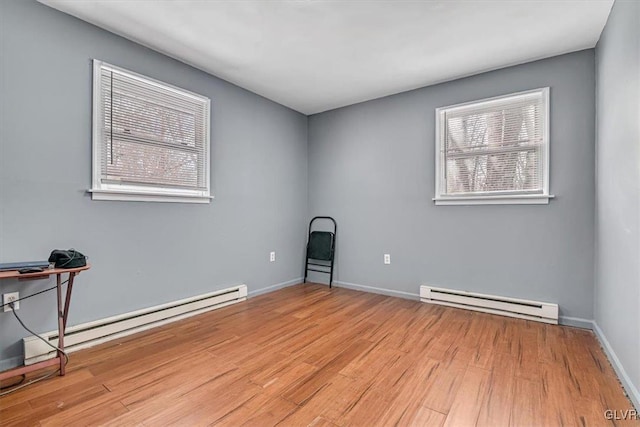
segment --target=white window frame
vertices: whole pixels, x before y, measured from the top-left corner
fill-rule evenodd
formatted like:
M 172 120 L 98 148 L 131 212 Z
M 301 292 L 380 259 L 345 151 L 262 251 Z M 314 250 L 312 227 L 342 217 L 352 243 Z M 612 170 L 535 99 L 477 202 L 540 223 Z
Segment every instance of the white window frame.
M 206 97 L 107 63 L 94 58 L 93 63 L 93 90 L 92 145 L 92 187 L 89 191 L 92 195 L 93 200 L 135 201 L 156 202 L 204 203 L 209 203 L 214 198 L 211 194 L 210 171 L 210 99 Z M 105 68 L 113 70 L 148 84 L 157 86 L 195 99 L 204 102 L 206 106 L 205 119 L 205 143 L 204 169 L 206 189 L 200 190 L 154 187 L 139 185 L 106 183 L 102 182 L 102 156 L 104 127 L 101 121 L 103 114 L 103 104 L 101 94 L 101 85 L 102 75 L 100 71 Z
M 555 196 L 549 194 L 549 155 L 550 149 L 549 126 L 549 114 L 550 110 L 549 97 L 549 87 L 525 91 L 437 108 L 435 112 L 435 196 L 432 200 L 438 205 L 474 205 L 517 204 L 548 204 L 550 199 Z M 542 115 L 542 129 L 543 133 L 542 162 L 543 192 L 532 194 L 528 192 L 514 192 L 502 194 L 460 194 L 450 195 L 446 194 L 445 157 L 445 113 L 453 111 L 472 107 L 497 104 L 509 98 L 516 100 L 536 93 L 542 94 L 545 110 Z

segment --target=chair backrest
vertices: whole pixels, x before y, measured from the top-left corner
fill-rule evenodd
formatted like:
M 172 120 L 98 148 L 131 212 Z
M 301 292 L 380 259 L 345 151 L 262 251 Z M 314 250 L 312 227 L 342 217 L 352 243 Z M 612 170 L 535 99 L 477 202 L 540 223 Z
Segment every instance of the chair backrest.
M 325 231 L 313 231 L 310 235 L 307 250 L 307 254 L 309 258 L 317 260 L 330 261 L 333 255 L 334 233 Z

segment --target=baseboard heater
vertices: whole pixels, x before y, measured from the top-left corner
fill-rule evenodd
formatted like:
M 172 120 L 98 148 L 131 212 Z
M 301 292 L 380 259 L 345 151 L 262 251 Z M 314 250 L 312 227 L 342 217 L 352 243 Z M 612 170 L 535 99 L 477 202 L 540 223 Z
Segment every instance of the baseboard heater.
M 558 305 L 550 303 L 541 302 L 475 293 L 449 289 L 439 288 L 428 286 L 420 286 L 420 297 L 422 302 L 442 305 L 506 316 L 536 321 L 553 324 L 558 324 Z
M 132 312 L 67 328 L 65 335 L 65 351 L 71 352 L 86 348 L 135 333 L 202 313 L 246 300 L 247 294 L 247 288 L 245 284 L 234 287 Z M 41 340 L 33 335 L 23 339 L 25 359 L 25 366 L 55 357 L 54 356 L 55 351 Z M 56 347 L 58 340 L 58 330 L 41 335 Z

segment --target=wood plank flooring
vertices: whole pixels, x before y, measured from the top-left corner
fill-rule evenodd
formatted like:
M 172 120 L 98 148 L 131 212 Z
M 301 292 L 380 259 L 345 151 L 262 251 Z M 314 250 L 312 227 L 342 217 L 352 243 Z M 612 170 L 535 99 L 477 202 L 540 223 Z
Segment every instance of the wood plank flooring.
M 640 425 L 639 421 L 605 419 L 604 410 L 616 410 L 618 416 L 634 407 L 626 397 L 610 365 L 591 331 L 550 325 L 431 305 L 419 302 L 306 283 L 253 298 L 248 301 L 72 354 L 66 376 L 46 380 L 0 399 L 0 425 L 26 425 L 59 426 L 81 425 L 298 426 L 544 426 L 587 426 Z

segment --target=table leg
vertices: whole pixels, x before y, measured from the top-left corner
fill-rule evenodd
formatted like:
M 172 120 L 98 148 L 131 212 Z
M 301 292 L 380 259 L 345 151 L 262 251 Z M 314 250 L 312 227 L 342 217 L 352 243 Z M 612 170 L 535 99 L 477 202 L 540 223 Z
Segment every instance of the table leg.
M 57 290 L 58 320 L 58 348 L 64 351 L 64 333 L 65 329 L 64 325 L 65 321 L 62 303 L 62 278 L 60 273 L 56 274 L 57 282 Z M 65 376 L 65 359 L 64 354 L 60 351 L 58 351 L 57 354 L 60 360 L 60 376 Z
M 63 327 L 66 332 L 69 307 L 70 307 L 70 302 L 74 280 L 76 273 L 70 272 L 67 287 L 65 302 L 63 318 Z

